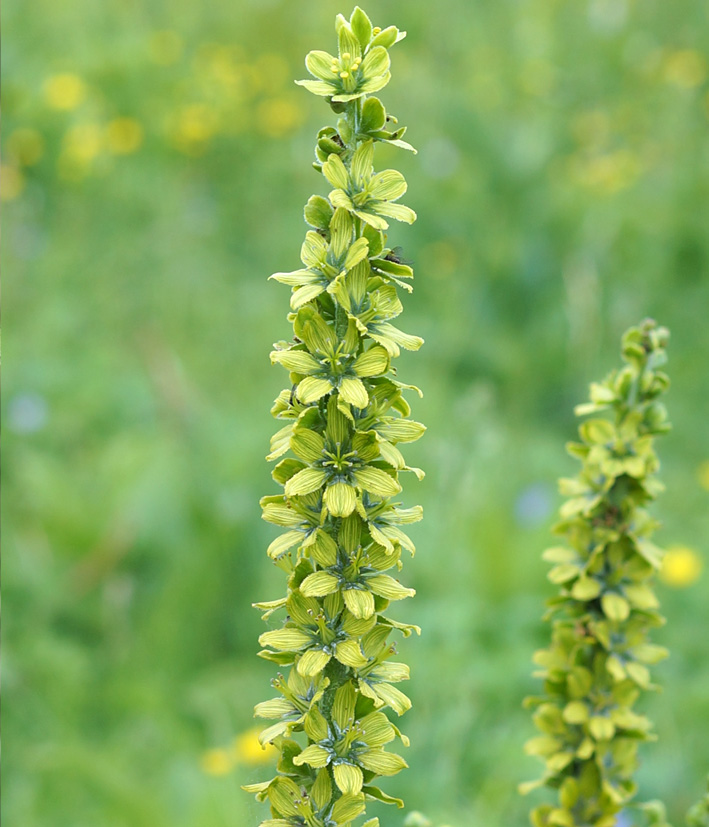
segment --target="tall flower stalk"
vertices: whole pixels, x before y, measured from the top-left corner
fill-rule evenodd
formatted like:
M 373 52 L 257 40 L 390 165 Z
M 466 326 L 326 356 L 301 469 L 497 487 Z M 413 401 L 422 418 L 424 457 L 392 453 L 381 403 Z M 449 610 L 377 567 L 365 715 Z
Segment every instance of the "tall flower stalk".
M 376 29 L 359 7 L 348 20 L 337 16 L 338 55 L 311 51 L 305 61 L 313 79 L 297 82 L 327 101 L 340 120 L 318 132 L 315 165 L 332 188 L 327 197 L 312 195 L 304 209 L 308 230 L 301 251 L 302 268 L 270 277 L 291 287 L 292 340 L 276 343 L 270 359 L 289 371 L 289 385 L 278 397 L 271 412 L 283 424 L 272 439 L 269 460 L 279 460 L 271 475 L 284 491 L 262 499 L 263 517 L 284 531 L 269 545 L 268 554 L 288 576 L 287 596 L 256 605 L 271 624 L 274 613 L 285 612 L 282 620 L 260 636 L 261 656 L 284 668 L 272 682 L 276 697 L 256 705 L 255 716 L 273 721 L 260 735 L 263 744 L 273 743 L 280 752 L 276 777 L 244 788 L 271 805 L 271 816 L 260 827 L 332 827 L 350 825 L 365 813 L 366 799 L 404 805 L 376 785 L 377 776 L 393 776 L 408 764 L 387 746 L 396 739 L 408 742 L 384 710 L 402 715 L 412 704 L 397 685 L 410 676 L 406 664 L 391 661 L 397 650 L 389 635 L 420 630 L 385 616 L 389 604 L 415 594 L 388 572 L 401 568 L 402 549 L 414 553 L 414 545 L 402 528 L 421 519 L 421 507 L 404 508 L 398 501 L 401 471 L 423 472 L 407 465 L 398 445 L 419 439 L 426 428 L 412 419 L 403 391 L 417 388 L 398 382 L 392 362 L 403 348 L 417 351 L 423 340 L 400 330 L 393 322 L 403 310 L 397 288 L 410 291 L 413 272 L 386 243 L 390 219 L 412 223 L 416 213 L 398 202 L 408 186 L 398 170 L 374 171 L 375 146 L 381 142 L 412 150 L 379 99 L 371 95 L 389 82 L 389 48 L 406 35 L 395 27 Z M 374 817 L 364 827 L 379 825 Z
M 611 373 L 603 382 L 591 385 L 590 402 L 576 408 L 577 415 L 594 415 L 579 426 L 580 442 L 569 444 L 568 452 L 583 463 L 578 476 L 561 480 L 561 493 L 569 498 L 563 506 L 555 531 L 565 542 L 546 551 L 543 558 L 553 565 L 548 578 L 560 588 L 560 594 L 549 602 L 548 618 L 553 620 L 551 646 L 534 655 L 544 682 L 544 695 L 526 701 L 535 708 L 534 721 L 542 734 L 527 743 L 526 752 L 543 758 L 547 768 L 541 780 L 522 785 L 522 793 L 546 785 L 558 791 L 558 803 L 539 806 L 531 812 L 534 827 L 616 827 L 619 812 L 630 803 L 636 792 L 635 773 L 639 743 L 653 739 L 651 722 L 633 708 L 643 692 L 654 689 L 649 668 L 668 655 L 665 649 L 650 642 L 650 632 L 664 623 L 652 586 L 663 553 L 649 539 L 658 525 L 645 508 L 664 488 L 655 476 L 660 464 L 654 450 L 655 437 L 669 431 L 664 405 L 659 400 L 670 384 L 663 370 L 668 331 L 649 320 L 625 333 L 622 343 L 623 368 Z M 645 807 L 647 819 L 653 824 L 664 825 L 663 807 L 653 802 Z

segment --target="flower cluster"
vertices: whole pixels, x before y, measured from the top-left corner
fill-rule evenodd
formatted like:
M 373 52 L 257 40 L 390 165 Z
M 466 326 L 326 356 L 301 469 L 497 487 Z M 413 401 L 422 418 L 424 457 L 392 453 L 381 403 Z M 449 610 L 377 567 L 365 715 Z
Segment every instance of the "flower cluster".
M 367 798 L 404 806 L 373 783 L 378 776 L 392 776 L 408 765 L 387 746 L 396 738 L 409 742 L 383 711 L 388 707 L 400 716 L 410 708 L 410 700 L 396 685 L 410 677 L 407 665 L 391 661 L 397 650 L 389 638 L 395 630 L 407 636 L 418 629 L 385 616 L 389 604 L 415 594 L 388 572 L 401 568 L 402 550 L 416 550 L 402 527 L 422 519 L 421 507 L 405 508 L 394 499 L 401 491 L 399 471 L 423 472 L 407 465 L 398 445 L 419 439 L 425 427 L 412 419 L 403 392 L 414 387 L 399 382 L 391 362 L 403 348 L 417 350 L 423 341 L 391 323 L 403 311 L 396 287 L 410 291 L 413 273 L 386 244 L 387 218 L 412 223 L 414 211 L 395 202 L 407 190 L 403 176 L 395 170 L 373 171 L 375 143 L 382 140 L 411 150 L 401 139 L 403 128 L 391 133 L 383 128 L 391 119 L 378 99 L 366 96 L 389 82 L 389 47 L 405 35 L 394 28 L 377 30 L 358 7 L 349 21 L 338 16 L 339 57 L 311 51 L 305 63 L 317 80 L 300 82 L 311 91 L 326 97 L 341 120 L 318 134 L 315 165 L 333 188 L 328 197 L 312 196 L 304 210 L 309 227 L 301 252 L 302 269 L 274 274 L 272 278 L 291 287 L 293 339 L 275 344 L 270 360 L 289 371 L 290 385 L 277 399 L 271 413 L 284 424 L 272 439 L 269 460 L 278 460 L 272 475 L 284 492 L 262 498 L 263 518 L 284 530 L 268 547 L 268 554 L 288 575 L 288 596 L 256 605 L 266 619 L 284 609 L 284 622 L 260 636 L 261 656 L 289 670 L 272 681 L 277 697 L 256 705 L 255 716 L 274 722 L 261 733 L 262 744 L 274 744 L 280 753 L 276 778 L 244 787 L 270 803 L 272 816 L 261 827 L 334 827 L 348 825 L 364 813 Z M 374 817 L 364 827 L 379 825 Z
M 662 368 L 668 331 L 649 320 L 625 333 L 621 349 L 626 365 L 590 389 L 590 403 L 577 407 L 577 415 L 609 413 L 586 421 L 579 428 L 581 441 L 567 446 L 571 455 L 581 460 L 583 468 L 575 478 L 561 480 L 561 492 L 569 498 L 562 508 L 555 532 L 565 538 L 565 544 L 548 549 L 543 557 L 553 565 L 548 577 L 562 592 L 550 601 L 549 617 L 554 618 L 551 647 L 534 655 L 546 687 L 543 696 L 527 699 L 541 734 L 527 743 L 526 751 L 545 760 L 546 771 L 542 780 L 522 785 L 523 792 L 545 785 L 558 790 L 558 805 L 542 805 L 531 813 L 535 827 L 615 827 L 619 813 L 634 797 L 638 743 L 652 739 L 651 722 L 632 708 L 643 690 L 653 689 L 649 667 L 666 657 L 667 651 L 649 641 L 649 632 L 664 622 L 651 584 L 662 561 L 662 551 L 649 540 L 657 524 L 644 508 L 663 488 L 655 476 L 659 463 L 653 447 L 654 438 L 670 429 L 660 397 L 669 385 Z

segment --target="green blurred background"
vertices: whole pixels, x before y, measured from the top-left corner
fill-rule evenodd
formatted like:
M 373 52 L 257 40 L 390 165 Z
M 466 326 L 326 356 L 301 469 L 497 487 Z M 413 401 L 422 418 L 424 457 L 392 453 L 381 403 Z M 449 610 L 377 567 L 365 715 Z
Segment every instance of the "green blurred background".
M 6 10 L 4 163 L 5 261 L 10 270 L 5 386 L 5 704 L 7 755 L 3 816 L 23 827 L 248 827 L 265 812 L 238 785 L 269 776 L 270 763 L 254 745 L 252 706 L 269 695 L 272 667 L 255 656 L 261 621 L 249 603 L 281 595 L 284 581 L 263 552 L 275 532 L 260 520 L 259 495 L 276 491 L 263 456 L 276 425 L 267 413 L 285 375 L 267 361 L 271 343 L 287 335 L 288 289 L 265 280 L 271 272 L 298 267 L 302 205 L 326 183 L 310 168 L 314 133 L 333 118 L 323 101 L 294 86 L 309 48 L 334 49 L 335 1 L 39 0 Z M 657 507 L 663 544 L 673 546 L 660 595 L 670 623 L 656 636 L 673 654 L 656 672 L 666 691 L 643 702 L 661 741 L 643 749 L 642 794 L 664 798 L 676 823 L 700 791 L 709 763 L 709 577 L 703 567 L 709 533 L 709 276 L 709 73 L 707 7 L 691 0 L 438 0 L 373 0 L 365 8 L 379 25 L 395 23 L 410 34 L 393 52 L 393 80 L 381 96 L 408 130 L 419 156 L 379 149 L 378 166 L 398 165 L 410 183 L 406 200 L 419 214 L 417 225 L 393 227 L 390 237 L 416 265 L 416 291 L 406 299 L 402 327 L 427 339 L 421 353 L 402 355 L 399 375 L 426 390 L 413 412 L 430 430 L 406 455 L 429 472 L 424 483 L 408 482 L 406 502 L 423 502 L 427 519 L 412 532 L 420 550 L 404 577 L 419 592 L 396 615 L 424 626 L 424 634 L 400 647 L 412 666 L 409 771 L 387 782 L 386 790 L 452 827 L 525 825 L 530 802 L 516 796 L 516 784 L 539 773 L 521 747 L 533 729 L 520 700 L 535 688 L 530 656 L 548 637 L 540 618 L 549 587 L 541 557 L 558 504 L 554 479 L 575 470 L 562 445 L 574 435 L 573 404 L 585 397 L 587 384 L 615 365 L 621 330 L 650 314 L 671 327 L 672 433 L 660 446 L 668 491 Z M 381 824 L 402 825 L 403 814 L 388 809 Z

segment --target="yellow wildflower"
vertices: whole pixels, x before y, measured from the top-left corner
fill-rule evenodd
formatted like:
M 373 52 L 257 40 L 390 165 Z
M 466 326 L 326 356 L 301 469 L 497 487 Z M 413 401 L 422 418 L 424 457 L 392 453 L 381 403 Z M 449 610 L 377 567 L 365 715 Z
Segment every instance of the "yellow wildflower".
M 260 103 L 257 110 L 257 119 L 261 131 L 268 136 L 275 138 L 282 137 L 300 125 L 302 118 L 301 108 L 289 97 L 281 96 L 279 97 L 265 100 Z
M 571 159 L 571 173 L 578 183 L 589 189 L 608 194 L 613 194 L 632 186 L 640 176 L 642 172 L 642 165 L 638 155 L 624 148 L 616 151 L 593 156 L 589 158 L 577 157 Z
M 17 198 L 24 191 L 25 180 L 20 170 L 12 166 L 4 165 L 0 169 L 0 198 L 4 201 L 11 201 Z
M 665 555 L 660 573 L 660 577 L 666 584 L 676 588 L 684 588 L 690 586 L 698 580 L 701 574 L 703 566 L 702 559 L 696 551 L 686 546 L 680 545 L 675 545 L 668 548 Z
M 215 748 L 205 751 L 201 757 L 201 768 L 206 774 L 214 776 L 223 776 L 229 773 L 233 769 L 234 763 L 230 754 L 226 749 L 220 748 Z
M 709 459 L 701 463 L 697 471 L 697 475 L 700 486 L 709 492 Z
M 62 149 L 58 163 L 60 176 L 68 180 L 79 180 L 87 175 L 93 162 L 103 149 L 104 141 L 104 132 L 98 124 L 92 123 L 76 124 L 65 133 Z
M 50 107 L 57 110 L 68 111 L 76 109 L 83 101 L 86 95 L 86 87 L 83 81 L 78 75 L 71 73 L 64 73 L 51 76 L 44 82 L 44 92 L 46 100 Z
M 679 87 L 689 89 L 694 88 L 702 84 L 707 76 L 707 59 L 699 52 L 690 48 L 671 52 L 665 59 L 663 69 L 663 74 L 666 81 Z
M 6 145 L 7 153 L 23 166 L 31 166 L 37 163 L 42 157 L 44 153 L 44 140 L 42 136 L 36 129 L 30 128 L 19 128 L 12 132 L 7 139 Z
M 256 765 L 271 762 L 277 754 L 277 750 L 270 744 L 264 749 L 259 742 L 258 737 L 261 729 L 257 727 L 246 731 L 235 738 L 232 751 L 235 760 L 241 763 L 249 765 Z
M 209 140 L 216 133 L 218 126 L 218 115 L 214 109 L 205 104 L 194 104 L 184 107 L 179 111 L 173 135 L 174 141 L 178 148 L 187 154 L 195 156 L 203 153 Z
M 142 125 L 136 119 L 128 117 L 121 117 L 113 120 L 107 125 L 106 132 L 106 139 L 108 150 L 115 154 L 130 154 L 138 150 L 143 143 L 144 131 Z
M 183 42 L 182 38 L 176 31 L 170 30 L 161 30 L 153 33 L 150 39 L 148 48 L 151 59 L 159 65 L 167 66 L 176 63 L 182 55 L 183 51 Z

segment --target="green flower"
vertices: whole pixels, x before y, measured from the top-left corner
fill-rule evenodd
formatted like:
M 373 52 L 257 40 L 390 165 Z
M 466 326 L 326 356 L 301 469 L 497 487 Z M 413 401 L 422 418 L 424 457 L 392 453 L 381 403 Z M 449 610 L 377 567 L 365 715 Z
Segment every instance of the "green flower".
M 309 598 L 296 591 L 291 594 L 285 605 L 291 620 L 281 629 L 265 632 L 259 637 L 259 644 L 266 648 L 259 654 L 266 659 L 280 664 L 295 663 L 298 673 L 303 676 L 315 676 L 324 669 L 333 657 L 344 666 L 355 668 L 363 666 L 368 662 L 361 649 L 360 638 L 370 631 L 375 622 L 375 618 L 359 619 L 344 609 L 342 596 L 336 593 L 331 595 L 320 604 L 315 598 Z
M 348 793 L 341 796 L 332 804 L 332 786 L 327 769 L 318 773 L 309 793 L 299 786 L 293 779 L 286 777 L 276 777 L 266 785 L 267 794 L 276 818 L 264 820 L 259 827 L 304 827 L 308 825 L 317 825 L 317 827 L 333 827 L 349 824 L 365 810 L 365 797 L 361 792 L 356 794 Z
M 337 57 L 323 51 L 311 51 L 306 58 L 306 67 L 316 80 L 301 80 L 295 82 L 317 95 L 329 97 L 336 102 L 348 102 L 384 88 L 390 79 L 390 60 L 387 48 L 405 37 L 406 33 L 392 27 L 383 31 L 372 27 L 367 15 L 357 6 L 354 11 L 349 22 L 339 15 L 336 23 L 339 52 Z
M 256 705 L 254 712 L 256 717 L 274 720 L 279 719 L 277 723 L 262 731 L 259 736 L 259 741 L 264 745 L 283 735 L 288 735 L 294 730 L 301 730 L 306 716 L 312 707 L 318 703 L 330 683 L 329 679 L 324 678 L 320 675 L 304 677 L 295 670 L 291 670 L 287 680 L 280 674 L 272 682 L 272 686 L 280 692 L 282 696 Z
M 336 188 L 327 196 L 334 207 L 343 207 L 377 230 L 388 229 L 387 217 L 410 224 L 416 220 L 416 214 L 411 208 L 395 203 L 407 190 L 407 185 L 403 175 L 396 170 L 389 169 L 378 173 L 373 172 L 374 141 L 368 140 L 360 145 L 353 155 L 349 172 L 339 155 L 331 154 L 323 165 L 322 171 L 329 183 Z
M 367 258 L 368 250 L 368 240 L 362 237 L 353 241 L 353 223 L 350 215 L 346 209 L 337 208 L 328 223 L 330 243 L 318 232 L 309 231 L 302 246 L 301 259 L 306 268 L 288 272 L 275 273 L 270 278 L 293 287 L 294 291 L 291 300 L 291 307 L 296 310 L 331 288 L 336 277 L 341 276 Z M 328 207 L 326 199 L 320 199 Z
M 354 321 L 359 331 L 385 347 L 391 358 L 399 355 L 401 347 L 411 351 L 416 351 L 423 345 L 423 339 L 403 332 L 389 322 L 402 312 L 403 308 L 394 285 L 384 283 L 381 277 L 374 275 L 368 262 L 364 261 L 333 283 L 332 292 L 342 307 L 346 310 L 348 317 Z
M 343 401 L 358 408 L 365 408 L 370 400 L 363 379 L 383 375 L 389 370 L 389 355 L 383 347 L 374 346 L 358 354 L 359 342 L 354 323 L 343 340 L 339 340 L 335 331 L 314 308 L 308 306 L 301 308 L 296 319 L 296 332 L 305 344 L 307 350 L 299 345 L 273 351 L 271 355 L 271 363 L 280 363 L 291 372 L 297 383 L 296 395 L 303 404 L 310 405 L 337 389 Z
M 372 712 L 359 719 L 355 716 L 356 696 L 354 686 L 349 681 L 337 690 L 334 697 L 331 726 L 316 708 L 311 710 L 305 721 L 305 729 L 312 743 L 293 760 L 297 766 L 306 763 L 315 768 L 332 767 L 333 776 L 338 789 L 344 794 L 358 794 L 362 789 L 364 781 L 364 772 L 387 776 L 396 774 L 408 765 L 403 758 L 395 754 L 384 751 L 383 747 L 397 736 L 398 731 L 382 712 Z

